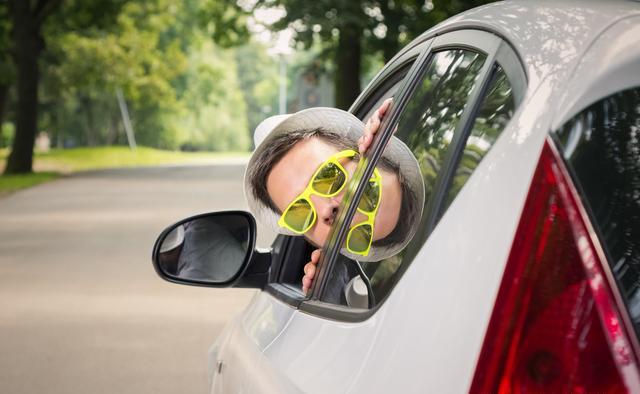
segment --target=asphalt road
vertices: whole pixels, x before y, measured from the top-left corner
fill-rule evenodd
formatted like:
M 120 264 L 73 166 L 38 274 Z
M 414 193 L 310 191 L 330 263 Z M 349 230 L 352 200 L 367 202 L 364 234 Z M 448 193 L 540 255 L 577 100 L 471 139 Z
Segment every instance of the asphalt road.
M 244 166 L 230 165 L 174 167 L 99 171 L 75 175 L 0 198 L 0 393 L 207 393 L 207 351 L 225 324 L 247 304 L 255 290 L 201 288 L 171 284 L 157 277 L 150 262 L 150 252 L 157 234 L 166 226 L 191 214 L 224 209 L 246 209 L 241 183 Z M 259 245 L 268 245 L 270 236 L 261 231 Z

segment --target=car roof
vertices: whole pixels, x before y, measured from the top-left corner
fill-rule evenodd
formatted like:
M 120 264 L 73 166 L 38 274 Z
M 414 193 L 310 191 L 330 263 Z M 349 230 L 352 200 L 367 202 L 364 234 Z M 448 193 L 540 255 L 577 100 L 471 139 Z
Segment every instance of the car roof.
M 500 36 L 511 45 L 520 58 L 527 74 L 529 89 L 535 89 L 543 79 L 555 73 L 559 80 L 569 81 L 564 97 L 559 99 L 563 104 L 554 118 L 553 125 L 557 126 L 588 104 L 602 97 L 608 92 L 601 85 L 610 85 L 611 74 L 603 70 L 626 68 L 628 74 L 640 74 L 629 70 L 639 69 L 629 63 L 630 59 L 640 59 L 640 48 L 636 45 L 638 35 L 629 40 L 637 32 L 638 18 L 640 14 L 640 2 L 628 0 L 590 1 L 554 0 L 514 0 L 488 4 L 462 13 L 448 19 L 414 40 L 416 44 L 434 36 L 461 29 L 479 29 L 489 31 Z M 618 55 L 610 48 L 617 37 L 624 37 L 625 41 L 622 49 L 628 55 L 620 56 L 621 52 L 618 44 Z M 580 82 L 571 74 L 581 69 Z M 597 67 L 602 72 L 598 73 L 589 72 L 588 67 Z M 617 85 L 624 86 L 630 84 L 619 77 Z M 604 46 L 598 39 L 603 36 L 608 36 Z M 584 56 L 589 51 L 586 67 Z M 616 34 L 605 34 L 616 30 Z M 616 65 L 621 62 L 627 65 Z
M 640 14 L 640 3 L 633 1 L 580 1 L 560 0 L 546 1 L 515 0 L 493 3 L 467 11 L 450 18 L 423 35 L 428 36 L 462 28 L 477 28 L 493 32 L 501 36 L 513 46 L 524 64 L 528 78 L 535 84 L 547 75 L 576 61 L 594 39 L 609 26 L 622 18 L 635 14 Z

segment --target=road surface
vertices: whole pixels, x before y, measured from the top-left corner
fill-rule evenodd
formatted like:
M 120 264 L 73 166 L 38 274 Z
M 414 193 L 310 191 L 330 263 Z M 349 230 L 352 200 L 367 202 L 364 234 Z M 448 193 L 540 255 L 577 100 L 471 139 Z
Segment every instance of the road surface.
M 191 214 L 224 209 L 246 209 L 241 183 L 244 166 L 236 164 L 111 170 L 77 174 L 0 198 L 0 392 L 13 394 L 32 393 L 207 393 L 207 350 L 227 322 L 242 309 L 256 290 L 201 288 L 171 284 L 157 277 L 150 262 L 151 248 L 158 233 L 166 226 Z M 267 246 L 269 237 L 262 230 L 259 245 Z

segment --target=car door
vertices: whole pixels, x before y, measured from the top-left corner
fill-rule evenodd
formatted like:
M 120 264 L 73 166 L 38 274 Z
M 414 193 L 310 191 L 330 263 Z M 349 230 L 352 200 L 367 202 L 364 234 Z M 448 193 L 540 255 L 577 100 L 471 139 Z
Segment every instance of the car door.
M 409 305 L 398 304 L 403 294 L 416 291 L 403 276 L 416 258 L 441 218 L 507 124 L 522 99 L 526 85 L 526 78 L 515 54 L 499 37 L 485 31 L 456 31 L 428 40 L 395 94 L 394 105 L 374 143 L 355 173 L 354 182 L 369 178 L 396 126 L 397 136 L 411 148 L 423 171 L 427 195 L 418 232 L 405 250 L 396 256 L 372 264 L 359 264 L 361 276 L 367 277 L 369 290 L 375 294 L 375 303 L 368 308 L 355 308 L 339 304 L 327 298 L 334 272 L 341 264 L 340 250 L 363 188 L 363 181 L 345 198 L 324 251 L 312 296 L 297 301 L 297 309 L 280 334 L 264 350 L 264 356 L 281 381 L 303 392 L 418 392 L 424 391 L 422 384 L 431 371 L 419 369 L 421 365 L 432 363 L 438 353 L 448 353 L 447 343 L 438 344 L 436 330 L 443 322 L 425 320 L 425 309 L 434 308 L 441 314 L 444 306 L 426 305 L 415 297 Z M 383 81 L 376 79 L 354 104 L 353 112 L 364 119 L 388 94 L 380 92 Z M 435 351 L 429 356 L 420 337 L 414 337 L 415 327 L 423 327 L 435 335 L 428 343 Z M 461 359 L 463 367 L 474 364 L 475 355 L 463 347 L 449 359 Z M 415 345 L 415 351 L 424 351 L 412 362 L 394 366 L 394 360 L 411 360 L 410 349 Z M 422 122 L 427 118 L 444 119 L 438 126 Z M 466 379 L 458 379 L 452 386 L 466 387 Z M 448 371 L 453 378 L 459 373 L 457 366 Z M 384 76 L 389 78 L 395 69 L 391 67 Z M 286 302 L 285 296 L 273 294 Z M 435 384 L 430 391 L 439 392 Z
M 296 382 L 288 377 L 286 372 L 279 369 L 280 361 L 273 358 L 267 350 L 285 331 L 296 311 L 307 298 L 301 290 L 302 267 L 307 261 L 313 248 L 301 237 L 292 237 L 281 235 L 276 238 L 271 251 L 272 258 L 268 285 L 254 297 L 249 306 L 231 325 L 221 336 L 210 351 L 209 371 L 212 382 L 211 393 L 245 392 L 249 393 L 266 392 L 297 392 L 302 389 Z M 381 70 L 369 86 L 376 87 L 368 90 L 367 105 L 359 106 L 362 112 L 365 108 L 374 109 L 385 99 L 392 96 L 398 92 L 416 59 L 427 50 L 432 40 L 425 40 L 406 48 Z

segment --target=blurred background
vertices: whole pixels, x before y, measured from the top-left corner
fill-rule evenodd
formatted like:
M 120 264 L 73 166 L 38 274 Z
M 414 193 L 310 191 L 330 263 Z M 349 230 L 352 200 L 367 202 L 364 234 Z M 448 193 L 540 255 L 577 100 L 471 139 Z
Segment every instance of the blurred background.
M 252 130 L 265 117 L 316 106 L 348 107 L 377 72 L 408 42 L 439 22 L 459 12 L 489 2 L 453 0 L 313 0 L 0 0 L 0 267 L 0 391 L 14 393 L 122 392 L 206 392 L 207 350 L 225 324 L 247 304 L 254 290 L 192 288 L 163 282 L 153 272 L 149 255 L 156 236 L 163 228 L 184 217 L 201 212 L 246 208 L 241 183 L 245 164 L 253 147 Z M 273 235 L 260 228 L 259 246 L 268 246 Z

